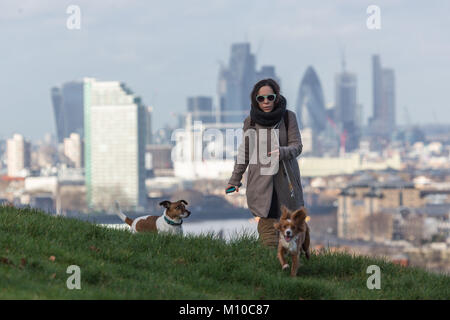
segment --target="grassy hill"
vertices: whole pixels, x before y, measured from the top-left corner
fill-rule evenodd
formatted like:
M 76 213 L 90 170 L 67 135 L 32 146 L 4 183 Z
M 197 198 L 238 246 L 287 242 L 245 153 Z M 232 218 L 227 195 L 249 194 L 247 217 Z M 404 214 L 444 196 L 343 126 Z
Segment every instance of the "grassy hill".
M 239 239 L 228 244 L 211 234 L 203 237 L 158 235 L 153 233 L 133 234 L 127 231 L 109 229 L 78 220 L 50 216 L 39 211 L 28 209 L 22 210 L 0 207 L 0 299 L 450 299 L 450 276 L 431 274 L 419 269 L 401 267 L 385 261 L 339 253 L 323 252 L 314 252 L 309 262 L 303 259 L 296 279 L 289 278 L 288 272 L 282 272 L 275 251 L 261 246 L 255 238 L 244 235 Z M 65 286 L 69 275 L 65 272 L 70 264 L 81 267 L 81 290 L 70 290 Z M 381 268 L 381 290 L 369 290 L 365 284 L 369 276 L 366 272 L 367 267 L 374 264 Z

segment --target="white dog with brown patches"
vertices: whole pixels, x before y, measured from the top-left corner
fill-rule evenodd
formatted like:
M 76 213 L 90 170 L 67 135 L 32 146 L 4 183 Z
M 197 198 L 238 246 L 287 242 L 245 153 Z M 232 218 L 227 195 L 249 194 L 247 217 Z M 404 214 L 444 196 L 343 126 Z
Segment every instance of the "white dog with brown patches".
M 148 232 L 146 231 L 165 232 L 175 234 L 183 234 L 182 224 L 184 218 L 187 218 L 192 213 L 186 209 L 184 204 L 189 204 L 184 200 L 180 200 L 176 202 L 171 202 L 166 200 L 158 203 L 166 209 L 161 216 L 154 216 L 150 215 L 139 217 L 133 220 L 129 218 L 121 211 L 119 203 L 115 201 L 116 214 L 126 223 L 130 226 L 133 233 L 138 232 Z
M 292 213 L 286 206 L 282 205 L 281 208 L 282 214 L 279 222 L 274 224 L 275 229 L 279 230 L 279 239 L 278 252 L 277 256 L 279 260 L 283 270 L 290 268 L 285 259 L 286 252 L 290 254 L 292 258 L 291 276 L 294 277 L 296 276 L 299 264 L 299 255 L 303 250 L 308 260 L 310 256 L 310 250 L 309 246 L 310 244 L 309 227 L 305 221 L 307 215 L 307 211 L 305 207 L 302 207 Z

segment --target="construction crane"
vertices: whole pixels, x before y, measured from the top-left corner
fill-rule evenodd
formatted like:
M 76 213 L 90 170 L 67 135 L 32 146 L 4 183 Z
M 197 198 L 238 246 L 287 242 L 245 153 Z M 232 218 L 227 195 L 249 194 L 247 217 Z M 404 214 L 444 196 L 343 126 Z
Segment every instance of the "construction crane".
M 340 141 L 340 153 L 343 154 L 345 153 L 345 147 L 347 136 L 347 132 L 348 131 L 344 130 L 341 132 L 335 122 L 329 117 L 327 117 L 327 120 L 337 136 L 339 137 Z

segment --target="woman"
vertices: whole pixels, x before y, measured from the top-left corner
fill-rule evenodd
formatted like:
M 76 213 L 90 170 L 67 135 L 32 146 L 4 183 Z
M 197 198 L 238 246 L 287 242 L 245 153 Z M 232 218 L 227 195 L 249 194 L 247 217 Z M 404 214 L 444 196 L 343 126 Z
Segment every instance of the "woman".
M 250 114 L 244 121 L 243 129 L 244 133 L 243 141 L 239 148 L 238 159 L 245 159 L 242 164 L 236 161 L 232 175 L 228 183 L 228 188 L 234 186 L 239 193 L 239 185 L 246 168 L 249 167 L 247 179 L 246 193 L 248 207 L 254 216 L 259 217 L 258 228 L 259 238 L 264 245 L 277 247 L 278 241 L 278 236 L 273 224 L 281 217 L 280 208 L 282 203 L 291 210 L 295 210 L 304 205 L 303 195 L 297 158 L 302 152 L 302 143 L 295 113 L 286 109 L 286 100 L 280 93 L 279 85 L 272 79 L 265 79 L 256 83 L 251 93 L 251 109 Z M 262 174 L 271 164 L 264 164 L 260 160 L 258 155 L 256 163 L 249 161 L 253 155 L 249 153 L 249 145 L 258 146 L 253 152 L 257 149 L 267 150 L 269 156 L 275 160 L 279 161 L 278 170 L 273 170 L 273 174 Z M 261 128 L 268 132 L 268 138 L 249 144 L 249 139 L 259 139 Z M 245 133 L 250 128 L 256 130 L 256 134 L 245 137 Z M 274 135 L 275 146 L 271 146 L 270 135 Z M 274 128 L 280 128 L 277 135 Z M 284 125 L 287 119 L 288 126 Z M 266 147 L 259 144 L 265 143 Z

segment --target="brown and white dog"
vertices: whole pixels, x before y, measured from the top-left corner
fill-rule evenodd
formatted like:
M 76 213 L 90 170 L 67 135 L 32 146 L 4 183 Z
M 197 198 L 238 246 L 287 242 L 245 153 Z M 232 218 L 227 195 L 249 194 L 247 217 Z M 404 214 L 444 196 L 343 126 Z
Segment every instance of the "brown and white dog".
M 309 244 L 310 246 L 309 227 L 305 220 L 307 216 L 307 211 L 305 207 L 301 207 L 301 208 L 292 212 L 284 204 L 281 207 L 282 214 L 279 222 L 274 224 L 275 229 L 279 230 L 279 237 L 278 252 L 277 256 L 279 260 L 283 270 L 289 268 L 289 264 L 286 263 L 285 256 L 286 252 L 290 254 L 292 258 L 291 276 L 296 277 L 299 264 L 299 256 L 303 250 L 308 260 L 310 256 L 310 251 Z
M 154 216 L 150 215 L 138 217 L 134 220 L 128 217 L 121 211 L 119 203 L 115 201 L 116 214 L 126 223 L 130 226 L 132 232 L 148 232 L 146 231 L 165 232 L 175 234 L 183 234 L 182 224 L 184 219 L 190 216 L 191 212 L 187 210 L 184 204 L 188 204 L 185 200 L 181 200 L 174 202 L 166 201 L 158 203 L 166 209 L 161 216 Z

